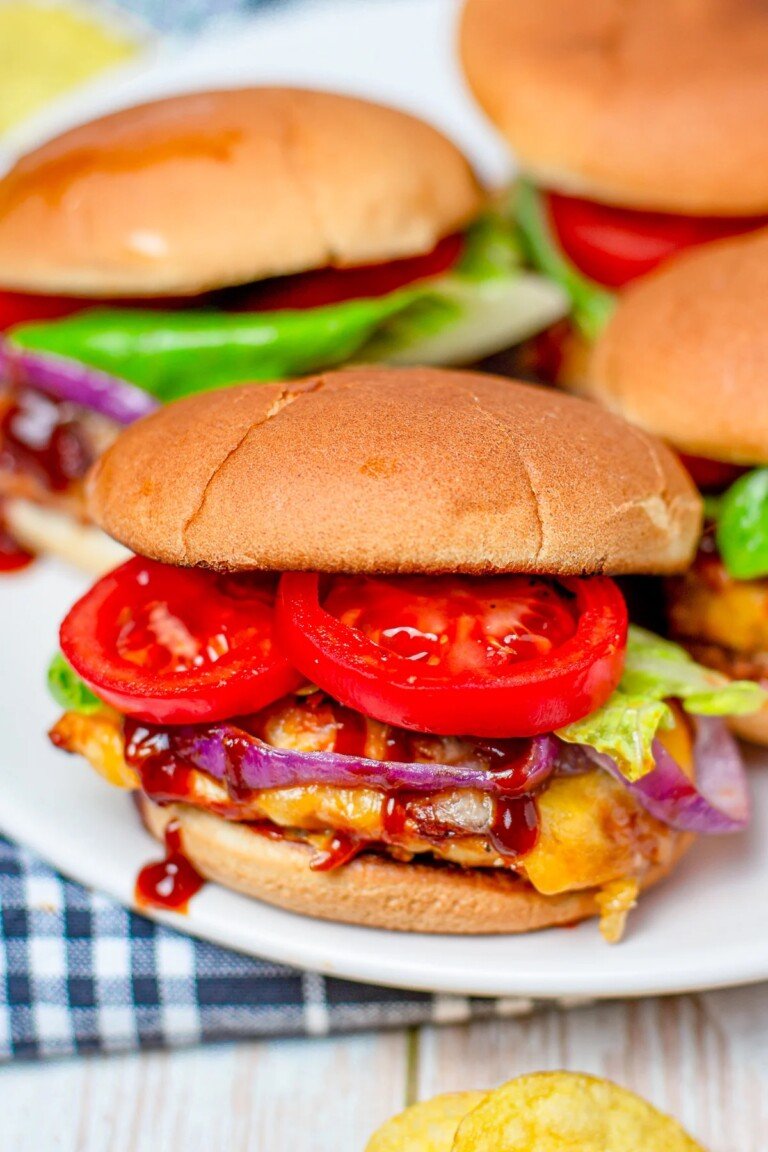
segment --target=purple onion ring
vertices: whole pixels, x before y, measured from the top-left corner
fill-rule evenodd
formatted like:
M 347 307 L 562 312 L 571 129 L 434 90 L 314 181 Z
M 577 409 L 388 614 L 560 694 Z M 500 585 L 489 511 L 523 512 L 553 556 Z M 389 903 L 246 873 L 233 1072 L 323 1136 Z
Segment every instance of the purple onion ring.
M 67 401 L 100 414 L 121 424 L 128 424 L 160 407 L 158 401 L 148 393 L 128 382 L 71 359 L 48 353 L 35 352 L 16 347 L 7 339 L 0 343 L 0 373 L 14 382 L 40 390 L 60 400 Z
M 743 830 L 748 825 L 750 814 L 750 800 L 746 774 L 737 742 L 720 719 L 693 716 L 695 727 L 694 758 L 696 773 L 695 783 L 690 780 L 657 739 L 652 746 L 656 767 L 636 782 L 628 782 L 612 758 L 589 749 L 590 758 L 608 771 L 634 794 L 642 806 L 660 821 L 678 830 L 706 834 L 726 834 Z
M 308 785 L 339 787 L 366 787 L 385 790 L 408 790 L 424 792 L 466 788 L 499 795 L 515 796 L 532 791 L 547 779 L 557 764 L 558 741 L 549 734 L 528 740 L 526 753 L 507 769 L 482 768 L 464 765 L 447 765 L 430 762 L 391 762 L 328 752 L 308 752 L 273 747 L 233 724 L 217 724 L 202 728 L 185 727 L 174 731 L 171 750 L 185 762 L 229 786 L 234 795 L 240 789 L 257 790 Z

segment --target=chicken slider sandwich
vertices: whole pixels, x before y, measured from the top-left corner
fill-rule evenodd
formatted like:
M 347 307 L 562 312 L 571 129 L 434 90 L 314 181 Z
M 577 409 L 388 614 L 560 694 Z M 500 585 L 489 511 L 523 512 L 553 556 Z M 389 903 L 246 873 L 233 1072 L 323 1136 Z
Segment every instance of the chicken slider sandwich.
M 629 289 L 594 352 L 584 388 L 589 395 L 674 446 L 707 499 L 707 522 L 695 563 L 685 575 L 668 584 L 669 619 L 672 632 L 698 660 L 730 676 L 751 679 L 768 687 L 768 324 L 768 230 L 746 237 L 724 241 L 677 259 Z M 768 745 L 768 708 L 757 714 L 739 718 L 734 724 L 742 735 Z
M 539 0 L 465 0 L 460 29 L 460 50 L 466 78 L 475 97 L 514 150 L 524 177 L 517 199 L 520 225 L 532 263 L 557 280 L 571 296 L 576 334 L 589 342 L 599 332 L 614 304 L 614 291 L 683 249 L 768 224 L 768 6 L 749 0 Z M 560 341 L 562 376 L 582 369 L 578 346 L 569 336 Z
M 492 204 L 461 152 L 433 127 L 408 114 L 351 97 L 296 89 L 257 88 L 182 95 L 127 109 L 74 129 L 21 158 L 0 183 L 0 402 L 0 491 L 10 532 L 27 548 L 55 551 L 96 570 L 117 559 L 102 537 L 83 529 L 82 476 L 122 425 L 184 394 L 239 382 L 287 379 L 357 359 L 462 364 L 506 349 L 564 314 L 567 303 L 559 287 L 524 269 L 512 219 Z M 13 546 L 0 540 L 6 568 L 13 563 Z
M 131 426 L 99 461 L 89 486 L 95 521 L 138 555 L 100 581 L 73 607 L 63 623 L 50 685 L 67 710 L 50 734 L 56 746 L 83 755 L 112 783 L 136 790 L 144 823 L 168 848 L 172 866 L 145 899 L 183 902 L 176 881 L 190 871 L 295 912 L 412 932 L 519 933 L 602 913 L 605 933 L 616 940 L 639 890 L 668 873 L 694 833 L 735 832 L 747 821 L 747 805 L 739 753 L 718 715 L 757 708 L 763 694 L 698 666 L 684 651 L 628 624 L 625 603 L 613 574 L 679 572 L 690 560 L 700 529 L 700 499 L 671 450 L 586 401 L 494 377 L 446 370 L 365 367 L 293 382 L 196 395 Z

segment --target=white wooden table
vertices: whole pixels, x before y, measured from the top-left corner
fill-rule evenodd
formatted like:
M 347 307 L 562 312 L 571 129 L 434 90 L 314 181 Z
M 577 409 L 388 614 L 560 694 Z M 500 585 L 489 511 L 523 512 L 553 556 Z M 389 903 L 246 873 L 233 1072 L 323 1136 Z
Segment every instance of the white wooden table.
M 451 1089 L 493 1086 L 521 1072 L 562 1067 L 607 1075 L 631 1087 L 679 1117 L 710 1152 L 766 1152 L 768 1148 L 768 986 L 671 999 L 542 1012 L 532 1017 L 322 1040 L 275 1041 L 164 1053 L 69 1060 L 46 1064 L 21 1064 L 0 1070 L 0 1151 L 8 1152 L 288 1152 L 361 1152 L 372 1129 L 411 1100 Z

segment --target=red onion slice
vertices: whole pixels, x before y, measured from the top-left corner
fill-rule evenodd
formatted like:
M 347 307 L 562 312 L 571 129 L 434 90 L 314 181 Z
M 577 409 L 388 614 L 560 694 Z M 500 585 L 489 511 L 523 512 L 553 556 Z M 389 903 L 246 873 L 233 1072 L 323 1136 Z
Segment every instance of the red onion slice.
M 52 396 L 98 413 L 121 424 L 128 424 L 160 407 L 158 401 L 148 393 L 134 385 L 77 361 L 48 353 L 34 352 L 16 347 L 7 340 L 0 343 L 0 375 L 6 376 L 13 381 L 42 391 Z
M 550 775 L 556 765 L 558 742 L 551 734 L 524 741 L 521 756 L 508 768 L 493 769 L 462 765 L 447 765 L 430 762 L 391 762 L 328 752 L 311 752 L 274 748 L 234 724 L 219 724 L 200 728 L 187 727 L 174 730 L 170 740 L 170 750 L 186 763 L 227 784 L 234 795 L 241 789 L 256 790 L 316 784 L 337 787 L 368 787 L 377 789 L 430 792 L 464 787 L 498 795 L 516 796 L 532 791 Z
M 704 834 L 725 834 L 743 830 L 748 823 L 750 815 L 750 799 L 746 774 L 738 744 L 720 719 L 697 716 L 691 718 L 695 724 L 694 760 L 696 769 L 696 784 L 692 782 L 658 740 L 654 741 L 653 750 L 656 767 L 635 783 L 627 781 L 611 757 L 591 751 L 591 757 L 630 789 L 644 808 L 660 821 L 678 830 Z

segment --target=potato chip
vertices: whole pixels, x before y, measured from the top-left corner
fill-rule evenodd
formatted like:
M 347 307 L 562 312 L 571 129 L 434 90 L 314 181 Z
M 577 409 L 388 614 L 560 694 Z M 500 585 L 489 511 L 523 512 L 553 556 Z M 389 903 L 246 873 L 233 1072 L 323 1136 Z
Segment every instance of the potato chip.
M 485 1098 L 485 1093 L 477 1091 L 467 1091 L 441 1095 L 429 1100 L 416 1103 L 388 1121 L 373 1134 L 366 1147 L 366 1152 L 450 1152 L 458 1125 L 463 1118 Z
M 564 1072 L 551 1072 L 520 1077 L 491 1092 L 459 1125 L 452 1152 L 704 1152 L 700 1145 L 687 1135 L 676 1121 L 658 1111 L 636 1095 L 608 1081 L 589 1076 Z

